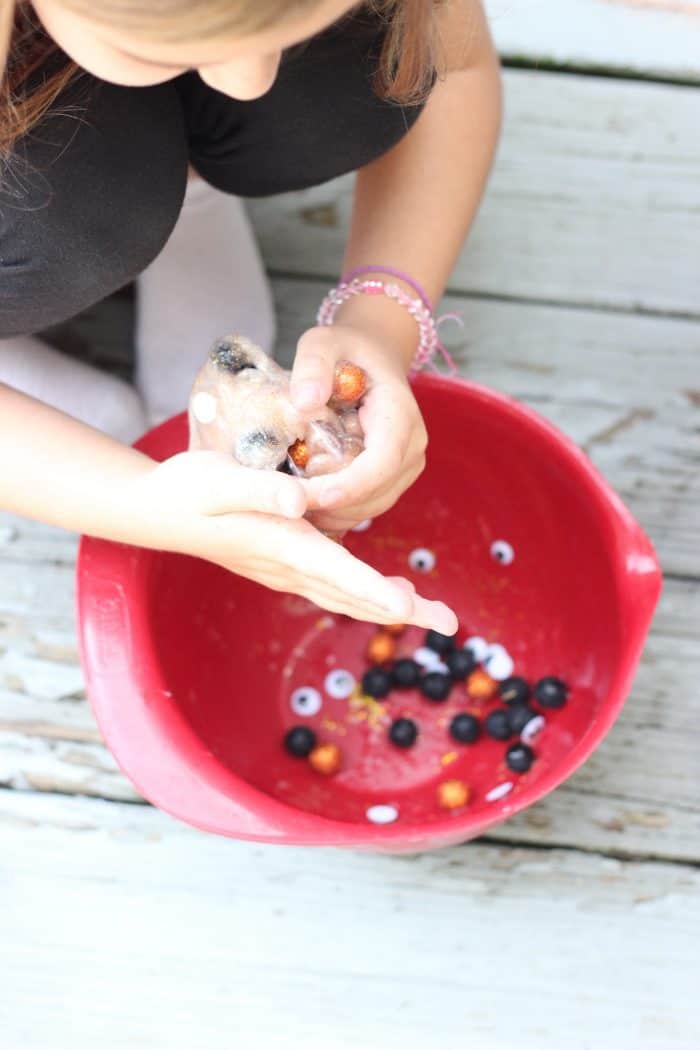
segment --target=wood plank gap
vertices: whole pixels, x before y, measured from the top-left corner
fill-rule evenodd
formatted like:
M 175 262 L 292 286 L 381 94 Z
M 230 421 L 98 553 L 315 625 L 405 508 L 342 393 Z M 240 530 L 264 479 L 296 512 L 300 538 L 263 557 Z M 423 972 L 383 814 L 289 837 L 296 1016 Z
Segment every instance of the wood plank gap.
M 492 836 L 487 834 L 475 840 L 480 845 L 496 846 L 522 849 L 526 848 L 545 853 L 554 850 L 561 850 L 574 854 L 585 854 L 632 863 L 639 863 L 670 864 L 676 867 L 696 870 L 700 869 L 700 860 L 693 860 L 686 858 L 676 857 L 671 854 L 657 855 L 650 851 L 628 851 L 621 848 L 610 847 L 604 850 L 598 850 L 583 844 L 575 847 L 554 841 L 545 843 L 533 841 L 525 842 L 517 837 L 499 836 Z M 465 847 L 470 844 L 464 843 Z
M 594 312 L 622 316 L 646 317 L 655 319 L 685 321 L 695 322 L 700 320 L 700 311 L 675 311 L 659 310 L 639 305 L 631 309 L 593 300 L 588 301 L 573 301 L 565 299 L 552 299 L 544 297 L 532 297 L 478 290 L 465 290 L 448 285 L 444 294 L 458 300 L 471 301 L 480 301 L 569 310 L 589 313 Z M 339 280 L 338 275 L 320 275 L 307 272 L 286 271 L 278 268 L 269 268 L 267 272 L 271 280 L 285 280 L 308 284 L 328 283 L 329 288 Z
M 657 74 L 629 68 L 611 66 L 594 63 L 578 63 L 574 62 L 564 63 L 544 58 L 534 60 L 530 58 L 511 53 L 500 53 L 501 68 L 566 75 L 573 75 L 603 79 L 630 81 L 662 85 L 698 88 L 698 80 L 690 77 Z
M 102 795 L 76 791 L 67 791 L 56 788 L 46 791 L 35 788 L 16 787 L 6 782 L 0 782 L 0 800 L 3 792 L 12 793 L 18 796 L 59 797 L 73 800 L 79 798 L 98 801 L 111 805 L 127 805 L 137 807 L 155 808 L 148 800 L 141 798 L 113 798 Z

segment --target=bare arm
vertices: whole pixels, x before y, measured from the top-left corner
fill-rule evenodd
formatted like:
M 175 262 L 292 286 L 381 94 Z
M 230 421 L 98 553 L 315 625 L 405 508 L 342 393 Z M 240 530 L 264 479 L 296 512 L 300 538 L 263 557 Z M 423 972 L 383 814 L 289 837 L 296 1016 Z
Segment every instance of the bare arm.
M 375 263 L 388 265 L 407 271 L 423 285 L 434 302 L 439 299 L 478 208 L 497 145 L 501 116 L 501 94 L 499 65 L 482 9 L 477 0 L 453 0 L 442 12 L 441 37 L 448 73 L 435 87 L 418 121 L 398 145 L 358 172 L 352 221 L 343 269 Z M 338 311 L 338 320 L 387 337 L 400 351 L 407 365 L 416 347 L 416 323 L 399 306 L 381 297 L 354 297 Z
M 133 513 L 131 491 L 136 481 L 147 474 L 155 464 L 149 457 L 54 409 L 5 385 L 0 384 L 0 508 L 57 526 L 105 538 L 148 545 L 148 531 Z

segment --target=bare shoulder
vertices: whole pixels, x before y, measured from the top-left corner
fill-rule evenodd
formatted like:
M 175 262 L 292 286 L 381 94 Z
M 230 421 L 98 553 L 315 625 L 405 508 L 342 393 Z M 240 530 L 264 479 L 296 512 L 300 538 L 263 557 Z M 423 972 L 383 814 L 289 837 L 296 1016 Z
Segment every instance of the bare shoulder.
M 465 69 L 493 56 L 494 51 L 486 17 L 481 0 L 442 0 L 437 18 L 440 63 L 446 73 Z

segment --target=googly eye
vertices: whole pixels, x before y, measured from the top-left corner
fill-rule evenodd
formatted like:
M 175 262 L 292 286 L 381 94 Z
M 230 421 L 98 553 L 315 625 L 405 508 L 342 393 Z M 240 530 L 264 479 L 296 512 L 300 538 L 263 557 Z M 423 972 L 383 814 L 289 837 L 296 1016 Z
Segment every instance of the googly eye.
M 545 726 L 545 720 L 543 716 L 539 715 L 533 718 L 527 723 L 520 736 L 521 741 L 526 744 L 532 743 Z
M 409 565 L 414 571 L 422 573 L 428 573 L 432 571 L 436 564 L 436 559 L 435 555 L 431 550 L 424 548 L 417 548 L 411 552 L 408 559 Z
M 514 785 L 513 782 L 503 782 L 490 790 L 485 796 L 485 800 L 490 802 L 501 799 L 512 791 Z
M 395 806 L 379 804 L 369 807 L 366 811 L 366 817 L 370 822 L 381 825 L 394 822 L 399 817 L 399 811 Z
M 419 647 L 412 653 L 414 661 L 426 670 L 435 670 L 442 662 L 438 653 L 433 650 L 426 647 Z
M 492 543 L 490 550 L 491 557 L 496 561 L 503 565 L 508 565 L 513 562 L 515 555 L 513 547 L 506 540 L 497 540 Z
M 304 717 L 311 717 L 317 713 L 321 709 L 322 703 L 322 697 L 318 690 L 309 686 L 303 686 L 296 689 L 292 694 L 290 698 L 290 705 L 295 714 Z
M 468 637 L 464 643 L 463 648 L 471 653 L 475 661 L 479 663 L 483 662 L 486 657 L 489 650 L 489 645 L 483 637 L 477 636 Z
M 504 647 L 498 644 L 493 644 L 488 646 L 486 654 L 482 661 L 485 668 L 491 677 L 498 681 L 502 681 L 510 677 L 514 669 L 514 664 L 512 659 Z
M 351 672 L 345 669 L 335 669 L 329 672 L 324 681 L 324 688 L 327 694 L 334 699 L 345 699 L 351 695 L 357 682 Z
M 372 519 L 366 519 L 362 521 L 351 527 L 350 531 L 355 532 L 363 532 L 370 528 L 372 523 Z
M 217 410 L 217 405 L 216 400 L 213 395 L 204 391 L 200 391 L 193 397 L 191 405 L 192 411 L 197 421 L 204 425 L 210 423 L 216 418 Z

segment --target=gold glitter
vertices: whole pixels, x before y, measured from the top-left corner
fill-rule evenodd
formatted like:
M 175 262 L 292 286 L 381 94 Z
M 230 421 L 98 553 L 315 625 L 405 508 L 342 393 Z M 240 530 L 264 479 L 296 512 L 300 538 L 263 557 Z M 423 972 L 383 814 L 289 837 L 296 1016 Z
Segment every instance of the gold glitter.
M 455 761 L 458 757 L 458 753 L 456 751 L 452 751 L 446 753 L 441 756 L 440 761 L 441 765 L 446 766 L 450 764 Z
M 366 695 L 361 691 L 361 687 L 357 685 L 349 700 L 349 706 L 350 712 L 348 718 L 350 722 L 366 721 L 371 729 L 378 730 L 390 720 L 386 710 L 386 705 L 375 698 Z
M 323 728 L 331 732 L 335 732 L 342 736 L 346 735 L 347 731 L 343 725 L 331 719 L 324 718 L 321 723 Z

